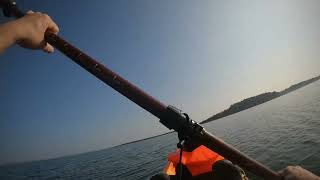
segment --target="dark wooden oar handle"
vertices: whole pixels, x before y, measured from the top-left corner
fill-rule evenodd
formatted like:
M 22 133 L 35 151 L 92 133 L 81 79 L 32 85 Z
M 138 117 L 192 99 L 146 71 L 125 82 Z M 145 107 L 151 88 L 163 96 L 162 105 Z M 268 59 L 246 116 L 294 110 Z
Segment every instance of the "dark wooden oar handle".
M 49 32 L 45 32 L 45 40 L 64 54 L 76 63 L 123 95 L 135 103 L 160 119 L 167 110 L 167 106 L 146 93 L 136 86 L 123 78 L 114 72 L 98 62 L 59 36 Z M 232 147 L 203 129 L 197 139 L 209 148 L 242 167 L 247 170 L 265 179 L 276 180 L 280 180 L 282 179 L 280 175 Z M 3 9 L 6 16 L 12 16 L 19 18 L 25 15 L 25 13 L 19 9 L 13 1 L 7 0 L 0 0 L 0 7 Z

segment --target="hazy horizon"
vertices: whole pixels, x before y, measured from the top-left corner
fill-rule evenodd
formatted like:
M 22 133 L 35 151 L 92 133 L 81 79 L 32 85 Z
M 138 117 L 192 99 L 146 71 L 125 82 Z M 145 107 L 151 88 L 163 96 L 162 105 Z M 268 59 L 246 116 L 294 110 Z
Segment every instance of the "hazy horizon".
M 317 19 L 320 14 L 317 8 L 320 2 L 315 0 L 301 1 L 286 0 L 282 1 L 231 1 L 148 1 L 80 1 L 76 4 L 66 1 L 31 1 L 17 1 L 23 8 L 46 12 L 56 21 L 60 28 L 60 35 L 96 59 L 166 104 L 171 104 L 187 112 L 191 117 L 199 122 L 226 108 L 232 103 L 264 92 L 281 90 L 293 84 L 319 75 L 320 58 L 320 23 Z M 0 96 L 0 135 L 0 164 L 52 158 L 99 150 L 143 138 L 163 133 L 168 131 L 156 118 L 108 87 L 57 51 L 52 55 L 23 49 L 15 46 L 0 56 L 0 80 L 2 84 Z M 6 21 L 1 15 L 0 22 Z

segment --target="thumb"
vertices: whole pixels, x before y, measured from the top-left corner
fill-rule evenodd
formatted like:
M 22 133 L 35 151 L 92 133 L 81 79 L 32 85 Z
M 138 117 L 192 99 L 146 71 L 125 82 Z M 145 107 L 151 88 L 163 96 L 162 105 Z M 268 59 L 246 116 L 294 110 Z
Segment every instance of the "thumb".
M 44 46 L 43 51 L 49 53 L 53 53 L 54 51 L 54 47 L 48 43 L 47 43 L 45 47 Z

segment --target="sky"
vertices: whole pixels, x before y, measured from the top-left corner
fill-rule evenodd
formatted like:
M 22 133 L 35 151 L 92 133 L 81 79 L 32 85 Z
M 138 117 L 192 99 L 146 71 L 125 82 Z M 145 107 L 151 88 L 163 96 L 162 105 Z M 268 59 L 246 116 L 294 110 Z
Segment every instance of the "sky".
M 16 2 L 25 10 L 29 9 L 48 13 L 60 27 L 60 35 L 67 40 L 108 67 L 164 103 L 173 105 L 188 113 L 191 118 L 199 122 L 226 108 L 231 104 L 248 97 L 269 91 L 279 91 L 293 84 L 320 74 L 320 20 L 319 1 L 315 0 L 226 0 L 205 0 L 199 1 L 183 0 L 138 0 L 134 1 L 126 0 L 57 1 L 19 0 Z M 25 50 L 15 45 L 0 56 L 0 164 L 46 159 L 102 149 L 127 142 L 163 133 L 168 131 L 156 118 L 107 86 L 57 51 L 49 55 L 40 51 Z M 8 20 L 0 16 L 0 23 Z

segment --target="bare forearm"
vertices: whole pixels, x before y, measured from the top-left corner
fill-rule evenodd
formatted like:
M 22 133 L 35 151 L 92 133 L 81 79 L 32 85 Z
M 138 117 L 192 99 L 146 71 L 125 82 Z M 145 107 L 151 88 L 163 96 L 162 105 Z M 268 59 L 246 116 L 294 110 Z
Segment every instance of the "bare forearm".
M 10 22 L 0 25 L 0 54 L 2 53 L 9 47 L 16 43 L 17 39 L 17 34 L 16 34 L 18 26 L 17 25 L 15 21 L 11 21 L 13 22 Z

